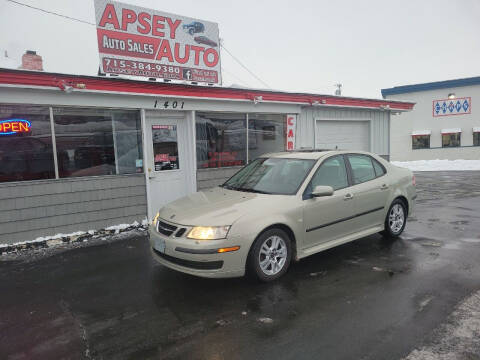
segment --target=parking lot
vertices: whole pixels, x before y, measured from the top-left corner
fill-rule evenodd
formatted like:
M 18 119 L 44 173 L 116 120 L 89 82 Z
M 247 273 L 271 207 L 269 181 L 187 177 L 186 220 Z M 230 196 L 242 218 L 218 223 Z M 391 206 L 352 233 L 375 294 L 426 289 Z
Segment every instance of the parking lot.
M 7 359 L 336 359 L 399 359 L 409 356 L 416 359 L 420 349 L 437 349 L 456 352 L 460 359 L 480 359 L 479 340 L 463 336 L 466 345 L 456 348 L 444 343 L 448 325 L 456 325 L 454 310 L 463 300 L 480 290 L 480 172 L 465 172 L 428 172 L 416 174 L 418 195 L 416 211 L 400 240 L 393 241 L 374 235 L 307 258 L 292 266 L 287 275 L 274 283 L 262 284 L 246 279 L 201 279 L 172 271 L 153 262 L 145 234 L 138 232 L 118 240 L 71 250 L 33 259 L 28 256 L 0 260 L 0 358 Z

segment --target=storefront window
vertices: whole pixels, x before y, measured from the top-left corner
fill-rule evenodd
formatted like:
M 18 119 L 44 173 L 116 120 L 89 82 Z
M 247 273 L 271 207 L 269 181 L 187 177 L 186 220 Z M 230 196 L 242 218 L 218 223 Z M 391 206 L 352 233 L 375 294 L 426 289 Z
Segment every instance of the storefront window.
M 480 146 L 480 132 L 474 132 L 473 135 L 473 145 L 476 146 Z
M 196 118 L 196 141 L 197 165 L 198 169 L 207 168 L 215 168 L 244 165 L 246 161 L 246 114 L 212 113 L 197 113 Z
M 49 108 L 25 105 L 0 105 L 0 182 L 13 181 L 46 179 L 55 178 L 54 161 L 53 156 Z
M 113 118 L 115 145 L 116 149 L 115 156 L 118 170 L 118 174 L 126 174 L 139 173 L 143 172 L 143 161 L 142 138 L 141 121 L 138 111 L 128 111 L 114 110 L 116 111 L 111 111 Z
M 430 148 L 430 135 L 416 135 L 412 136 L 412 149 L 419 149 Z
M 154 156 L 154 171 L 175 170 L 179 169 L 178 146 L 177 133 L 177 129 L 176 125 L 152 125 L 153 152 Z
M 59 177 L 68 177 L 104 175 L 133 173 L 142 171 L 141 133 L 138 112 L 134 111 L 99 109 L 88 109 L 54 108 L 54 117 Z
M 248 160 L 251 161 L 265 153 L 284 151 L 285 149 L 285 140 L 286 138 L 285 133 L 286 119 L 285 115 L 275 114 L 249 114 L 249 124 L 248 141 L 249 147 Z
M 460 145 L 460 137 L 461 133 L 450 133 L 448 134 L 442 134 L 442 147 L 459 147 Z

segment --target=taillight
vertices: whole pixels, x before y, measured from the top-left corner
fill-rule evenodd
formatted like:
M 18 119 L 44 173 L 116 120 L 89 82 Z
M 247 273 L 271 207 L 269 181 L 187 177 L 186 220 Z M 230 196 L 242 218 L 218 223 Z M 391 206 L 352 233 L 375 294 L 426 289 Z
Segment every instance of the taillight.
M 414 175 L 412 175 L 412 185 L 415 186 L 416 186 L 416 179 Z

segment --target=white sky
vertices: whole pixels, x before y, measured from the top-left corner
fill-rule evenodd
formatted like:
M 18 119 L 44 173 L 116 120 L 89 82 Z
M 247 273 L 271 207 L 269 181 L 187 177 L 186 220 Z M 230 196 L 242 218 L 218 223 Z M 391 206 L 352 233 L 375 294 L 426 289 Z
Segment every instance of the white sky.
M 220 34 L 225 46 L 257 75 L 274 89 L 333 94 L 337 81 L 343 84 L 342 96 L 381 97 L 380 89 L 400 85 L 475 76 L 480 76 L 480 0 L 345 0 L 341 1 L 301 0 L 292 1 L 282 0 L 261 1 L 257 0 L 226 1 L 216 0 L 185 0 L 165 1 L 143 0 L 123 0 L 123 2 L 219 23 Z M 27 49 L 35 50 L 43 57 L 45 71 L 75 74 L 97 75 L 98 55 L 95 27 L 61 18 L 0 0 L 0 49 L 5 50 L 20 63 L 21 54 Z M 93 0 L 18 0 L 25 3 L 95 23 Z M 237 64 L 227 53 L 222 52 L 223 85 L 237 84 L 258 87 L 263 86 Z

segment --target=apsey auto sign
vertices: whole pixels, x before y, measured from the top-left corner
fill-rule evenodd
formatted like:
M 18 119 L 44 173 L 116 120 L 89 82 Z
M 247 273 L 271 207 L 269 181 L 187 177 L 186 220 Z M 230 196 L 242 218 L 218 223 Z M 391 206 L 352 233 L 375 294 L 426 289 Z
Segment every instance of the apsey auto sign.
M 100 67 L 104 73 L 109 73 L 212 83 L 221 83 L 219 41 L 218 25 L 214 23 L 116 2 L 104 0 L 95 0 L 95 5 L 98 45 L 100 57 Z

